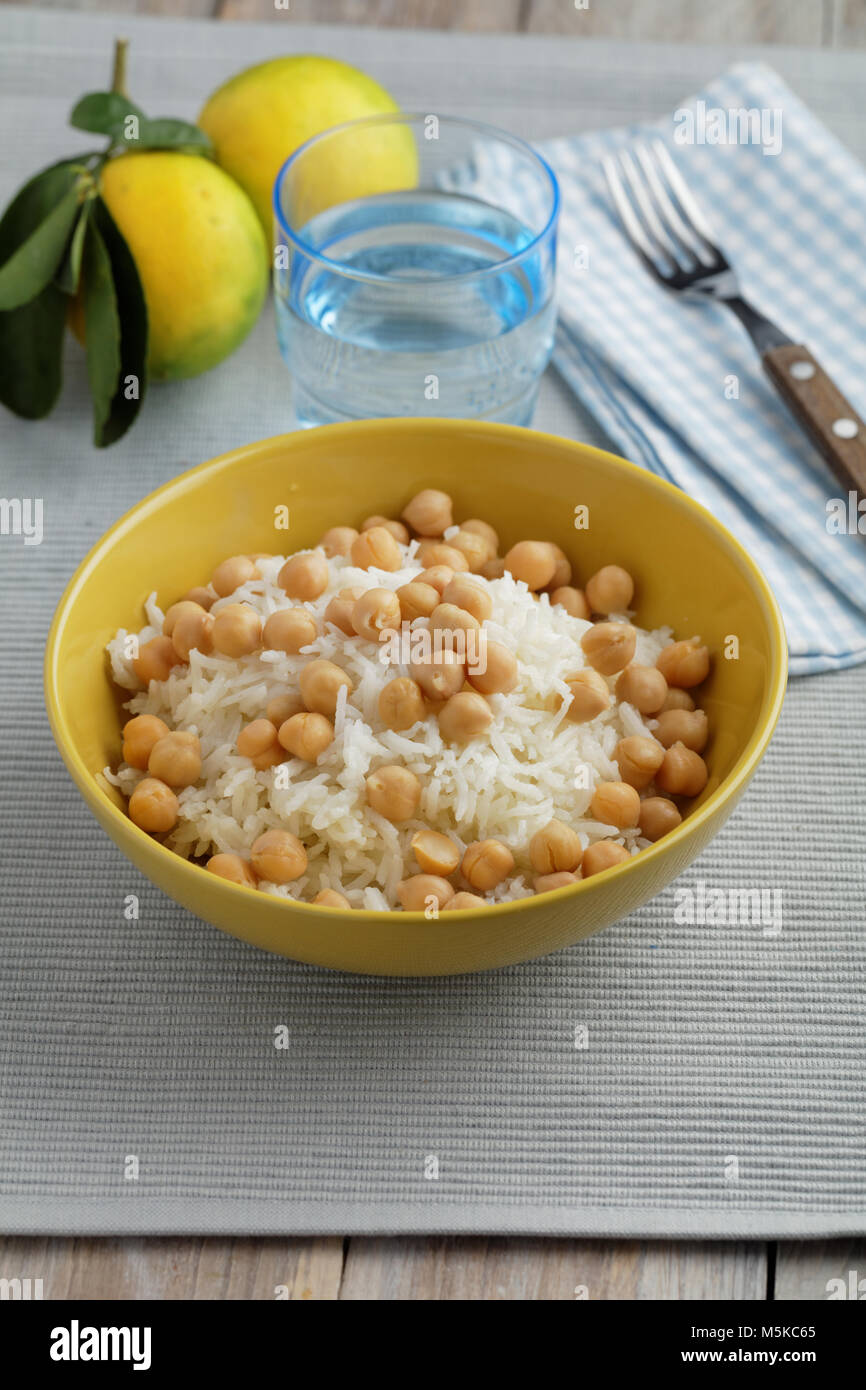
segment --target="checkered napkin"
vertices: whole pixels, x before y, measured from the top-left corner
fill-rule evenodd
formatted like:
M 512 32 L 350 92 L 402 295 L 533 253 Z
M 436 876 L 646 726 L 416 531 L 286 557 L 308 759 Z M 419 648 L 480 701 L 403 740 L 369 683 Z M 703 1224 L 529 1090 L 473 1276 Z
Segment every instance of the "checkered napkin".
M 866 409 L 866 172 L 769 68 L 758 64 L 737 65 L 682 107 L 691 110 L 754 108 L 781 114 L 781 151 L 765 155 L 760 144 L 679 144 L 675 137 L 685 118 L 669 117 L 655 125 L 558 139 L 540 146 L 560 180 L 563 198 L 558 261 L 559 326 L 554 360 L 563 376 L 625 456 L 674 482 L 702 503 L 738 537 L 765 573 L 784 611 L 793 675 L 817 672 L 866 662 L 866 537 L 828 531 L 827 500 L 848 495 L 799 429 L 762 370 L 756 351 L 732 312 L 714 304 L 683 300 L 654 282 L 627 241 L 611 202 L 600 162 L 603 156 L 641 136 L 661 135 L 741 280 L 744 295 L 796 341 L 806 343 L 862 416 Z

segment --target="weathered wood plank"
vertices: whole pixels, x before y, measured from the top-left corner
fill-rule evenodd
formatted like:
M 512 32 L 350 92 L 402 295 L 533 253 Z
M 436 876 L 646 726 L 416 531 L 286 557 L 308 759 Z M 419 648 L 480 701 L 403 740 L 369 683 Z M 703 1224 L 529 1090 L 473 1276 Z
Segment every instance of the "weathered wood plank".
M 829 20 L 827 40 L 830 46 L 838 48 L 857 48 L 866 46 L 866 0 L 825 0 L 829 5 Z
M 237 20 L 276 20 L 285 23 L 346 23 L 390 27 L 453 29 L 464 31 L 510 32 L 517 29 L 521 11 L 521 0 L 289 0 L 288 7 L 277 8 L 273 0 L 218 0 L 217 14 L 219 18 Z
M 821 45 L 823 8 L 819 0 L 726 0 L 720 4 L 707 4 L 705 0 L 604 0 L 604 4 L 591 0 L 583 9 L 570 0 L 527 0 L 526 28 L 533 33 L 560 33 L 578 36 L 636 40 L 657 40 L 675 42 L 777 43 Z
M 780 1242 L 777 1249 L 774 1294 L 775 1301 L 805 1300 L 810 1301 L 826 1301 L 832 1295 L 849 1299 L 853 1296 L 866 1301 L 866 1240 L 859 1238 L 843 1240 L 804 1242 Z M 842 1280 L 842 1287 L 833 1282 Z

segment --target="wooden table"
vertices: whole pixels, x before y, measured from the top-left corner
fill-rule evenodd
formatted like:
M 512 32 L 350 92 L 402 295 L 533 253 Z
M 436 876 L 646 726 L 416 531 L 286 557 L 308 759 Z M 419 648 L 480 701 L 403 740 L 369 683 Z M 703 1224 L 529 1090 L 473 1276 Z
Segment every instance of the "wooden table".
M 298 1239 L 182 1238 L 112 1239 L 0 1238 L 0 1277 L 42 1277 L 46 1298 L 165 1299 L 273 1299 L 278 1288 L 294 1299 L 574 1299 L 583 1288 L 590 1299 L 760 1300 L 827 1299 L 828 1280 L 866 1277 L 866 1240 L 791 1243 L 651 1242 L 492 1238 L 351 1238 Z M 866 48 L 866 0 L 723 0 L 711 6 L 699 0 L 589 0 L 588 9 L 567 0 L 289 0 L 293 20 L 488 32 L 563 33 L 618 39 L 676 42 L 772 43 L 820 48 Z M 205 17 L 221 21 L 286 18 L 269 0 L 66 0 L 67 8 Z

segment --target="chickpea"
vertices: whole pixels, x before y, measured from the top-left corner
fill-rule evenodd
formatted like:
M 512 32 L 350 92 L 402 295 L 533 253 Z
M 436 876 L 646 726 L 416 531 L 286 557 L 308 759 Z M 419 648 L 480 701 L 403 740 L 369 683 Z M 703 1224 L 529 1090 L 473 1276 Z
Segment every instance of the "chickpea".
M 459 849 L 446 835 L 430 830 L 423 830 L 415 833 L 410 843 L 417 862 L 423 872 L 445 877 L 456 870 L 461 858 Z
M 558 546 L 551 543 L 551 548 L 554 552 L 555 562 L 554 573 L 548 587 L 552 589 L 557 589 L 570 586 L 572 577 L 572 566 L 565 552 Z
M 165 735 L 154 744 L 148 760 L 148 773 L 173 788 L 189 786 L 198 780 L 201 774 L 201 752 L 199 737 L 192 732 L 176 731 Z
M 265 710 L 265 717 L 274 726 L 275 730 L 283 723 L 294 715 L 304 710 L 304 704 L 299 694 L 287 693 L 272 698 L 268 703 Z
M 214 650 L 235 659 L 251 654 L 260 648 L 262 643 L 262 622 L 251 605 L 241 602 L 227 605 L 216 613 L 211 634 Z
M 583 863 L 583 877 L 587 878 L 625 861 L 631 857 L 626 849 L 621 845 L 609 840 L 601 840 L 589 846 L 584 854 Z
M 629 609 L 634 595 L 634 582 L 630 574 L 618 565 L 606 565 L 592 575 L 585 585 L 586 598 L 593 612 L 602 614 L 621 613 Z
M 304 607 L 292 607 L 274 612 L 266 620 L 263 631 L 263 645 L 266 650 L 282 651 L 287 654 L 297 654 L 304 647 L 313 643 L 318 635 L 316 622 L 312 614 Z
M 462 574 L 458 574 L 451 579 L 441 595 L 444 604 L 454 606 L 471 614 L 479 624 L 491 617 L 493 607 L 491 598 L 483 587 Z
M 315 600 L 326 590 L 329 580 L 328 562 L 321 550 L 316 550 L 298 554 L 289 558 L 279 571 L 277 581 L 288 597 L 304 602 Z
M 403 567 L 403 558 L 397 541 L 384 527 L 376 526 L 367 531 L 362 532 L 353 543 L 350 552 L 353 565 L 363 569 L 375 568 L 388 572 L 395 572 Z
M 572 695 L 572 701 L 566 711 L 566 718 L 575 723 L 589 722 L 610 707 L 611 697 L 606 681 L 591 666 L 564 676 L 564 680 Z
M 449 495 L 439 490 L 427 488 L 416 494 L 404 508 L 401 517 L 418 535 L 426 537 L 439 537 L 447 529 L 453 525 L 452 501 Z
M 557 557 L 554 547 L 546 542 L 526 540 L 513 545 L 505 557 L 505 566 L 516 580 L 525 582 L 530 590 L 537 591 L 546 587 L 552 580 L 556 572 L 557 564 Z
M 490 707 L 481 695 L 473 692 L 460 691 L 447 700 L 439 712 L 438 719 L 440 733 L 445 740 L 451 742 L 465 742 L 482 734 L 492 721 L 493 716 Z
M 160 682 L 167 680 L 173 668 L 179 660 L 170 637 L 159 635 L 149 640 L 140 647 L 138 656 L 131 662 L 137 678 L 147 687 L 152 680 Z
M 432 585 L 417 581 L 413 581 L 403 586 L 396 591 L 400 606 L 402 620 L 410 623 L 419 617 L 429 617 L 440 601 L 440 595 Z
M 444 878 L 431 874 L 422 873 L 414 875 L 400 882 L 397 886 L 396 892 L 403 908 L 408 911 L 425 911 L 430 905 L 430 900 L 434 899 L 437 910 L 442 908 L 455 894 L 454 888 Z
M 272 829 L 265 832 L 254 841 L 250 853 L 252 868 L 259 877 L 277 884 L 293 881 L 302 876 L 306 870 L 308 861 L 305 847 L 297 837 L 285 830 Z
M 354 687 L 349 677 L 335 664 L 327 660 L 319 659 L 311 662 L 303 668 L 299 676 L 299 683 L 301 695 L 308 710 L 322 714 L 331 719 L 335 717 L 338 694 L 341 687 L 345 687 L 349 695 Z
M 344 910 L 352 910 L 351 904 L 347 898 L 342 894 L 335 890 L 329 889 L 319 891 L 313 900 L 313 904 Z
M 129 816 L 133 823 L 149 833 L 164 833 L 170 831 L 177 822 L 179 814 L 178 800 L 173 790 L 160 780 L 148 776 L 139 782 L 130 796 L 128 807 Z
M 670 685 L 682 688 L 691 688 L 703 682 L 709 673 L 710 665 L 708 648 L 695 637 L 688 640 L 675 642 L 664 648 L 657 659 L 657 666 Z
M 174 627 L 179 617 L 185 613 L 189 613 L 201 615 L 205 612 L 201 605 L 185 599 L 171 605 L 165 612 L 163 623 L 163 634 L 170 637 L 173 633 Z
M 641 803 L 638 791 L 627 782 L 605 781 L 596 786 L 591 802 L 591 810 L 595 819 L 622 829 L 637 826 L 639 818 Z
M 276 740 L 274 743 L 262 752 L 253 756 L 250 760 L 256 771 L 265 771 L 284 762 L 285 752 Z
M 206 611 L 209 611 L 215 599 L 213 594 L 206 588 L 202 586 L 196 586 L 189 590 L 183 597 L 182 601 L 186 601 L 195 603 Z
M 409 669 L 412 677 L 417 683 L 426 697 L 433 701 L 447 700 L 462 689 L 466 676 L 466 665 L 453 651 L 445 648 L 437 658 L 429 662 L 419 661 L 410 662 Z
M 665 756 L 664 750 L 654 738 L 641 736 L 629 736 L 619 741 L 614 750 L 614 759 L 618 765 L 622 781 L 639 791 L 643 789 L 651 782 L 661 766 Z
M 334 730 L 328 719 L 323 714 L 305 711 L 293 715 L 280 726 L 277 737 L 280 745 L 295 757 L 310 763 L 316 763 L 321 754 L 330 746 L 334 737 Z
M 277 728 L 268 718 L 254 720 L 243 728 L 238 735 L 236 746 L 238 753 L 242 756 L 253 758 L 271 749 L 277 741 Z
M 489 555 L 491 558 L 497 555 L 499 548 L 499 537 L 493 526 L 482 520 L 474 518 L 461 523 L 461 531 L 474 533 L 480 536 L 486 541 Z
M 488 905 L 485 899 L 475 894 L 464 891 L 459 891 L 443 905 L 442 911 L 463 910 L 473 910 Z
M 257 880 L 250 863 L 237 854 L 229 853 L 219 853 L 214 855 L 209 859 L 206 867 L 207 871 L 223 879 L 236 884 L 253 888 L 257 888 Z
M 686 690 L 675 687 L 669 687 L 659 713 L 674 709 L 695 710 L 695 702 Z
M 155 743 L 170 732 L 168 726 L 162 719 L 152 715 L 138 715 L 127 721 L 123 728 L 122 758 L 125 763 L 140 770 L 146 770 L 150 753 Z
M 550 596 L 550 600 L 553 605 L 562 606 L 570 616 L 583 620 L 589 621 L 591 615 L 589 606 L 582 590 L 567 585 L 553 589 Z
M 536 876 L 533 881 L 533 890 L 537 894 L 553 891 L 580 882 L 579 877 L 575 872 L 562 871 Z
M 213 651 L 213 630 L 215 619 L 210 613 L 203 610 L 197 612 L 188 610 L 180 614 L 174 623 L 171 640 L 177 657 L 182 661 L 188 661 L 191 651 L 195 649 L 206 655 Z
M 438 605 L 430 616 L 429 623 L 430 631 L 477 631 L 481 628 L 478 620 L 468 611 L 449 603 L 442 602 Z
M 399 631 L 402 619 L 401 604 L 395 591 L 383 588 L 371 588 L 362 594 L 355 603 L 352 613 L 352 625 L 357 635 L 372 641 L 382 641 L 390 632 Z
M 436 589 L 440 596 L 454 577 L 455 571 L 448 565 L 439 564 L 431 566 L 420 573 L 413 582 L 426 584 Z
M 347 588 L 339 591 L 337 595 L 331 599 L 324 612 L 324 622 L 332 624 L 347 636 L 354 637 L 356 633 L 352 623 L 352 614 L 356 601 L 365 591 L 360 588 Z
M 460 528 L 449 540 L 448 544 L 462 553 L 466 558 L 469 570 L 476 573 L 480 571 L 481 566 L 494 556 L 495 551 L 491 551 L 489 543 L 486 538 L 477 533 Z
M 338 556 L 347 558 L 350 554 L 352 545 L 359 533 L 356 528 L 348 526 L 335 526 L 326 531 L 319 542 L 319 547 L 328 559 Z
M 407 820 L 416 813 L 421 793 L 421 783 L 414 773 L 399 765 L 386 765 L 366 777 L 366 799 L 372 809 L 390 821 L 396 823 Z
M 677 742 L 681 742 L 685 747 L 697 753 L 702 753 L 708 741 L 708 719 L 703 709 L 691 711 L 675 709 L 659 714 L 655 737 L 667 749 Z
M 657 713 L 662 707 L 668 688 L 663 675 L 656 668 L 634 663 L 630 663 L 618 676 L 615 687 L 617 698 L 631 704 L 642 714 L 649 715 Z
M 592 667 L 602 674 L 608 676 L 619 672 L 633 659 L 636 642 L 636 631 L 631 624 L 619 622 L 602 622 L 594 625 L 585 632 L 581 638 L 581 646 L 587 660 Z
M 469 665 L 467 669 L 467 681 L 483 695 L 510 692 L 518 683 L 518 664 L 515 655 L 504 645 L 488 638 L 482 633 L 481 658 L 476 667 Z
M 643 837 L 654 842 L 681 824 L 682 817 L 676 805 L 670 800 L 660 797 L 649 797 L 641 801 L 640 815 L 638 824 Z
M 485 562 L 481 567 L 479 571 L 480 575 L 489 581 L 499 579 L 504 575 L 506 568 L 504 558 L 497 556 Z
M 408 529 L 400 521 L 387 518 L 380 515 L 375 515 L 367 518 L 361 525 L 361 533 L 365 532 L 375 527 L 380 527 L 388 531 L 399 544 L 405 546 L 410 543 L 410 535 Z
M 423 693 L 417 682 L 407 677 L 397 677 L 387 683 L 380 693 L 378 701 L 378 710 L 380 718 L 386 727 L 395 731 L 404 731 L 423 719 L 426 715 Z
M 511 852 L 505 844 L 495 839 L 487 839 L 469 844 L 462 858 L 462 872 L 464 877 L 471 886 L 484 892 L 489 891 L 502 882 L 513 870 L 515 861 Z
M 529 856 L 531 865 L 537 874 L 544 875 L 561 872 L 574 872 L 580 865 L 583 855 L 582 845 L 576 831 L 558 819 L 552 819 L 548 824 L 533 835 L 529 845 Z
M 454 572 L 468 572 L 469 568 L 467 557 L 458 549 L 442 541 L 424 540 L 419 546 L 416 557 L 419 562 L 429 568 L 437 568 L 441 566 L 446 566 Z
M 663 761 L 656 775 L 656 782 L 661 790 L 670 794 L 691 797 L 699 795 L 706 785 L 708 778 L 708 769 L 701 756 L 680 742 L 676 742 L 665 752 Z
M 211 576 L 211 584 L 219 597 L 226 597 L 233 593 L 242 585 L 260 576 L 255 564 L 245 555 L 237 555 L 225 560 L 218 565 Z

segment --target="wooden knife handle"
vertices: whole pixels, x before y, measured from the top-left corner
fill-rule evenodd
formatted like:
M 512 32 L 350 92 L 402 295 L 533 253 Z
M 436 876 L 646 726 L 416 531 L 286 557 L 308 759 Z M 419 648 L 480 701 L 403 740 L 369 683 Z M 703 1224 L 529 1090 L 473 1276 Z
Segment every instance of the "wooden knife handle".
M 768 350 L 761 356 L 765 370 L 801 425 L 830 465 L 840 482 L 847 488 L 853 487 L 866 499 L 866 425 L 806 346 L 790 344 Z

